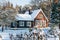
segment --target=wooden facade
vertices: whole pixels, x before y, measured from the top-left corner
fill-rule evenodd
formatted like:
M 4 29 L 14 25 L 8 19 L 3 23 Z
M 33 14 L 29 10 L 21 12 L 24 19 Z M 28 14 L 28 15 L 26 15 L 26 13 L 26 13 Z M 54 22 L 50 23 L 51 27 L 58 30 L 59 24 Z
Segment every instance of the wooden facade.
M 33 27 L 33 21 L 23 21 L 24 23 L 24 26 L 19 26 L 19 22 L 23 22 L 21 21 L 23 20 L 17 21 L 18 24 L 17 25 L 18 28 L 28 28 Z M 31 22 L 31 25 L 29 26 L 27 26 L 27 22 Z
M 16 28 L 14 27 L 19 28 L 30 28 L 34 26 L 33 21 L 25 21 L 19 20 L 20 21 L 16 21 L 15 25 L 13 27 L 13 22 L 11 25 L 12 28 Z M 24 26 L 20 26 L 19 22 L 24 22 Z M 27 22 L 30 22 L 32 24 L 29 26 L 27 26 Z
M 38 12 L 40 13 L 36 16 L 35 20 L 35 24 L 38 25 L 37 27 L 40 28 L 44 27 L 48 27 L 48 23 L 49 23 L 46 19 L 42 12 Z M 36 23 L 36 21 L 38 21 L 37 24 Z M 41 24 L 41 25 L 40 26 L 40 24 Z

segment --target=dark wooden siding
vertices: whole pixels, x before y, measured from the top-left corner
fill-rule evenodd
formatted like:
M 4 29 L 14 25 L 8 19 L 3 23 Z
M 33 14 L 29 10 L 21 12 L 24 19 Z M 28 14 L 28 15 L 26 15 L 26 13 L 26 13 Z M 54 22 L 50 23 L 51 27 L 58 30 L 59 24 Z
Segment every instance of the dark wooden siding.
M 16 25 L 18 26 L 15 27 L 20 28 L 30 28 L 34 26 L 34 21 L 22 21 L 24 22 L 24 26 L 19 26 L 19 22 L 23 20 L 18 20 L 20 21 L 16 21 Z M 31 22 L 31 27 L 29 26 L 27 26 L 27 22 Z M 11 23 L 11 27 L 14 28 L 16 28 L 12 25 Z

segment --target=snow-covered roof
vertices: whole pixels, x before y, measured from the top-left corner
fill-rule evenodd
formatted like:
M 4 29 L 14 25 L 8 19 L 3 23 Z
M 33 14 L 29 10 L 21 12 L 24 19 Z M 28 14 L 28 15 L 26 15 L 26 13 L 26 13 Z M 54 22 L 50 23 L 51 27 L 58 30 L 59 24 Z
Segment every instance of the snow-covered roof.
M 27 10 L 25 13 L 26 14 L 18 14 L 17 13 L 16 20 L 34 20 L 35 18 L 39 13 L 41 11 L 47 20 L 48 22 L 48 18 L 47 18 L 42 10 L 43 9 L 39 9 L 32 11 L 32 12 L 31 16 Z
M 33 21 L 32 17 L 30 16 L 32 15 L 26 14 L 17 14 L 16 19 L 17 20 L 29 20 Z
M 37 16 L 40 11 L 40 9 L 32 11 L 31 17 L 34 18 Z

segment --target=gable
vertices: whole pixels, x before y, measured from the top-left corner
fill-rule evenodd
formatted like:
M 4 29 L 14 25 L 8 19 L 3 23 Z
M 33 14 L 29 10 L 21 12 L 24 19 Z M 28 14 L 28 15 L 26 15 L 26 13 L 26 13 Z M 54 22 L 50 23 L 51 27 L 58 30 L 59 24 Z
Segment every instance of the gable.
M 35 19 L 40 20 L 46 20 L 46 19 L 43 14 L 44 13 L 40 12 L 39 13 L 36 17 Z
M 42 14 L 48 22 L 48 19 L 44 13 L 42 9 L 37 9 L 39 10 L 34 10 L 32 14 L 31 15 L 34 20 L 35 18 L 39 16 L 36 16 L 40 14 L 41 15 Z

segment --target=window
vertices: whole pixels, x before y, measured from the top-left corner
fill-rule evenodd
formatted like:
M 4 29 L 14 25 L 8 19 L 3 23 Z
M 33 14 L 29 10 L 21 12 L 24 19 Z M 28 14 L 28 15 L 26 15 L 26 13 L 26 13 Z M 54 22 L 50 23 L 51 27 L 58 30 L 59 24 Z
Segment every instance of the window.
M 40 15 L 40 18 L 43 18 L 43 15 Z
M 11 25 L 16 26 L 16 23 L 14 22 L 11 23 L 13 24 Z
M 40 20 L 40 25 L 42 28 L 42 20 Z
M 36 25 L 40 25 L 42 28 L 42 20 L 36 20 L 35 26 Z
M 22 21 L 20 21 L 19 24 L 19 26 L 24 26 L 24 22 Z
M 40 21 L 41 20 L 36 20 L 35 26 L 36 25 L 38 25 Z
M 46 27 L 46 21 L 44 19 L 43 24 L 43 26 Z
M 27 22 L 27 26 L 30 26 L 31 28 L 31 22 Z

